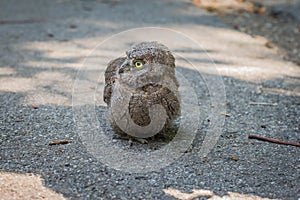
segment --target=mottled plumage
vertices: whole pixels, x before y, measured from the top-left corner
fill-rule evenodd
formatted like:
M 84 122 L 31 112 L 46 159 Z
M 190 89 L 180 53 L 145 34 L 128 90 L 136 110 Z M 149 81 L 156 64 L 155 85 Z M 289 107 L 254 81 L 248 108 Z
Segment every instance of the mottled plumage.
M 178 115 L 180 111 L 180 102 L 178 90 L 178 83 L 175 76 L 175 58 L 167 47 L 156 42 L 142 42 L 131 47 L 126 53 L 126 57 L 117 58 L 109 63 L 105 73 L 105 79 L 104 100 L 108 106 L 108 118 L 113 129 L 118 132 L 122 132 L 110 111 L 112 110 L 112 106 L 116 106 L 118 111 L 117 114 L 122 114 L 123 109 L 128 109 L 131 118 L 136 125 L 144 127 L 150 124 L 151 120 L 149 113 L 150 107 L 156 104 L 162 105 L 166 112 L 167 118 L 164 127 L 168 126 Z M 130 96 L 129 105 L 122 105 L 122 99 L 124 94 L 120 94 L 119 89 L 120 86 L 126 90 L 131 91 Z

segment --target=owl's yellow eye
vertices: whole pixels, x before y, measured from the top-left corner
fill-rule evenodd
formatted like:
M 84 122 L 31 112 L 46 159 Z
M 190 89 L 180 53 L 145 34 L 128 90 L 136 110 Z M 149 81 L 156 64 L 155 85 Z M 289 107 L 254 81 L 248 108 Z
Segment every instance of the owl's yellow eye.
M 134 61 L 134 66 L 137 68 L 142 68 L 143 66 L 143 62 L 141 61 L 136 61 L 135 63 Z

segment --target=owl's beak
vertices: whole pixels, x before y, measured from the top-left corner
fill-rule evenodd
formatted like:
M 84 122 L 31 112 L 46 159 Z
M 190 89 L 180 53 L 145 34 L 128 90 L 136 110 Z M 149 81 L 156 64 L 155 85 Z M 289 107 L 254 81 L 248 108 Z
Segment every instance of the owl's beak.
M 130 71 L 132 67 L 132 61 L 127 59 L 120 65 L 120 66 L 117 70 L 116 77 L 119 78 L 120 78 L 120 74 L 124 73 L 126 71 Z
M 122 69 L 129 68 L 130 69 L 132 65 L 132 60 L 130 59 L 131 60 L 127 59 L 122 63 L 123 64 L 119 67 Z

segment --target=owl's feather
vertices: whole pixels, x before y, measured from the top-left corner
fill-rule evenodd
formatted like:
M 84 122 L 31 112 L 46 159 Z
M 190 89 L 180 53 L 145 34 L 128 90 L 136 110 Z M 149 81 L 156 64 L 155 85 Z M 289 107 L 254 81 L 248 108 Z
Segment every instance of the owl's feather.
M 109 106 L 110 102 L 112 93 L 112 87 L 116 78 L 116 72 L 118 67 L 125 61 L 125 57 L 121 57 L 119 58 L 118 58 L 109 62 L 108 66 L 105 72 L 105 85 L 103 99 L 104 97 L 104 102 L 108 104 Z

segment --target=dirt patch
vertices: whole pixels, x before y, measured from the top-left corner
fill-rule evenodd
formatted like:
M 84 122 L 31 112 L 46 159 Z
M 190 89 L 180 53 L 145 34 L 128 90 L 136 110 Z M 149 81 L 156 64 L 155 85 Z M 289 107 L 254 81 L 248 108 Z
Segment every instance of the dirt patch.
M 268 48 L 273 48 L 278 47 L 279 54 L 286 60 L 291 61 L 300 66 L 300 0 L 279 0 L 275 1 L 269 0 L 262 1 L 256 0 L 193 0 L 194 4 L 210 12 L 216 13 L 222 21 L 230 25 L 234 28 L 240 31 L 251 35 L 254 37 L 261 36 L 266 38 L 265 46 Z
M 60 194 L 58 194 L 47 188 L 43 185 L 43 179 L 36 175 L 30 174 L 18 174 L 12 173 L 0 172 L 0 199 L 3 200 L 10 200 L 33 199 L 50 199 L 65 200 L 65 198 Z

